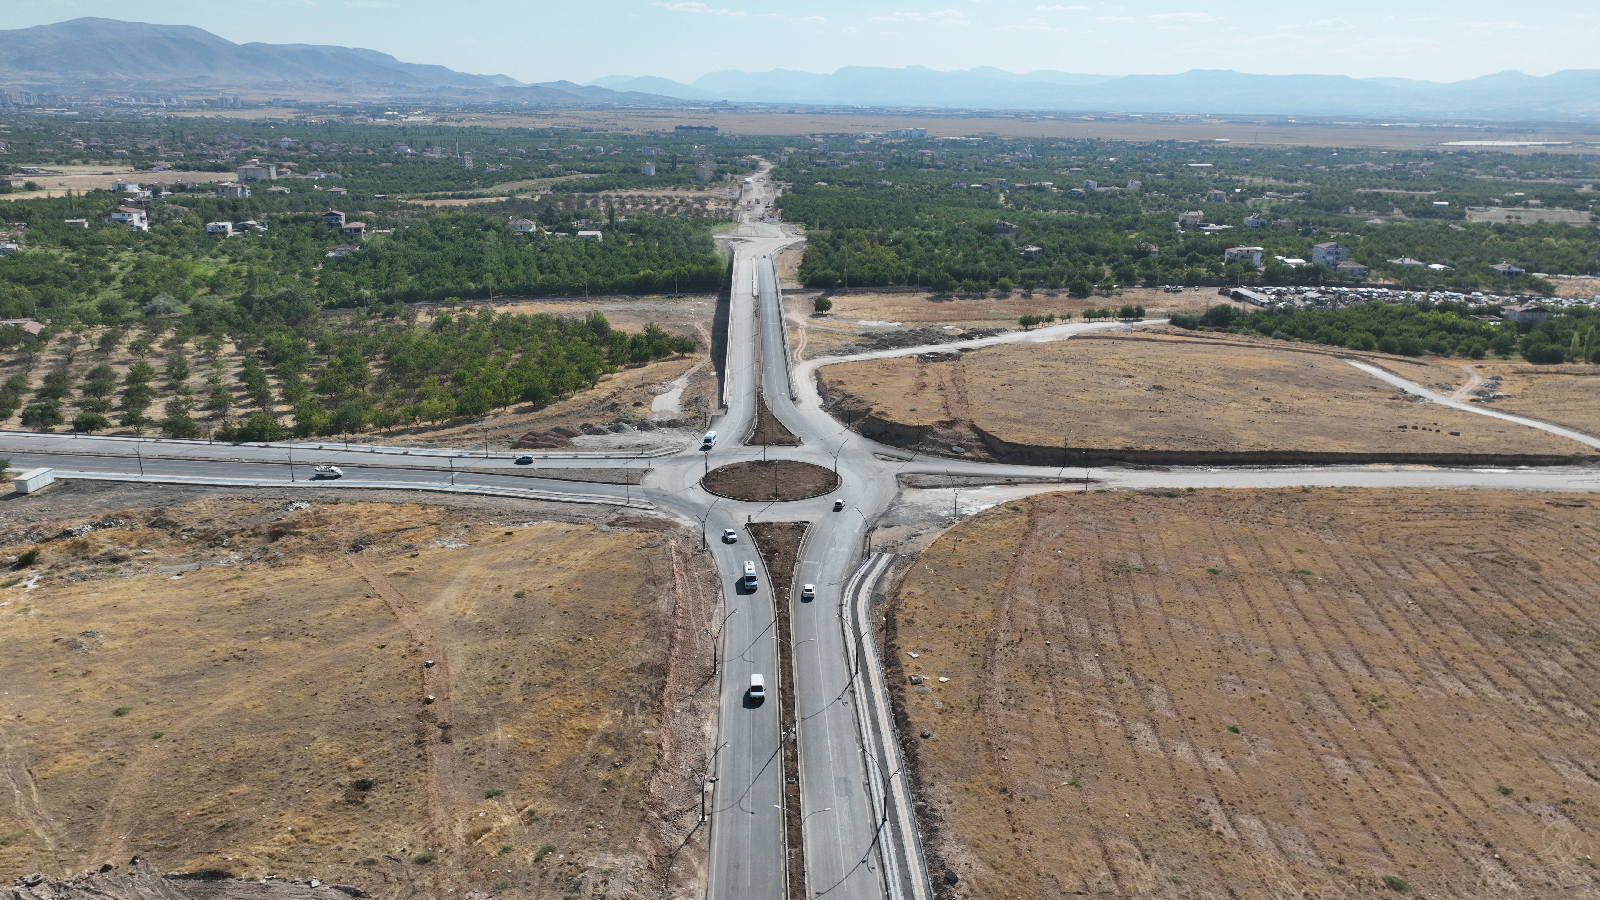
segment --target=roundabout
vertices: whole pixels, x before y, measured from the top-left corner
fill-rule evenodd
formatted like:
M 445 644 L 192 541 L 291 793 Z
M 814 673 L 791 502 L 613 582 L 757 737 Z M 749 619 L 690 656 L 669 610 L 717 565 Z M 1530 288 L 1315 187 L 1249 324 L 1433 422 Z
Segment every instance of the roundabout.
M 742 501 L 796 501 L 814 498 L 835 491 L 840 485 L 839 476 L 828 468 L 791 460 L 754 461 L 726 465 L 712 470 L 701 480 L 702 488 L 715 496 Z

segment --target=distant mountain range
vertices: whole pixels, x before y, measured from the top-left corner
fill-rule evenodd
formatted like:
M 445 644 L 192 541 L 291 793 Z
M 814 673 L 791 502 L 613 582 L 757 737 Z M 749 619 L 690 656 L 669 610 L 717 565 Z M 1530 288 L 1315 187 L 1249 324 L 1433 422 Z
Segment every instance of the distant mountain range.
M 505 75 L 473 75 L 434 65 L 406 63 L 378 51 L 319 45 L 236 44 L 197 27 L 135 23 L 103 18 L 83 18 L 24 29 L 0 30 L 0 87 L 77 95 L 113 92 L 163 91 L 291 96 L 298 92 L 321 97 L 447 97 L 452 99 L 519 100 L 555 104 L 680 104 L 682 100 L 565 82 L 525 84 Z
M 1454 83 L 1317 75 L 1268 76 L 1217 70 L 1196 70 L 1174 75 L 1109 76 L 1042 70 L 1018 74 L 991 67 L 943 72 L 924 67 L 844 67 L 828 75 L 781 69 L 756 74 L 733 70 L 712 72 L 687 85 L 661 77 L 610 76 L 581 85 L 568 81 L 525 84 L 509 76 L 467 74 L 436 65 L 408 63 L 374 50 L 303 44 L 234 43 L 195 27 L 135 23 L 103 18 L 82 18 L 50 25 L 0 31 L 0 88 L 75 95 L 136 94 L 299 96 L 309 99 L 407 99 L 578 105 L 672 106 L 718 102 L 803 105 L 1242 115 L 1590 120 L 1600 118 L 1600 70 L 1569 70 L 1542 77 L 1506 72 Z
M 654 94 L 701 102 L 719 101 L 838 106 L 983 108 L 1098 112 L 1293 115 L 1397 116 L 1441 118 L 1600 118 L 1600 70 L 1568 70 L 1540 78 L 1510 71 L 1460 82 L 1442 83 L 1394 78 L 1361 79 L 1323 75 L 1255 75 L 1223 70 L 1197 70 L 1171 75 L 1104 76 L 1047 71 L 1014 74 L 990 67 L 944 72 L 918 66 L 902 68 L 846 67 L 827 75 L 780 69 L 762 73 L 720 70 L 685 84 L 662 78 L 613 76 L 589 82 L 592 86 Z

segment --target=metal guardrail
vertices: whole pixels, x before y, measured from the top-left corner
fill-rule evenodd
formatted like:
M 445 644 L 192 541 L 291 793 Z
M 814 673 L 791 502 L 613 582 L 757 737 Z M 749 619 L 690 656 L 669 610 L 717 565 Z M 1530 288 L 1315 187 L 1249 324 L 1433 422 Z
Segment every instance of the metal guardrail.
M 907 900 L 907 886 L 910 900 L 928 900 L 932 893 L 894 724 L 891 703 L 871 627 L 871 592 L 894 558 L 894 553 L 877 553 L 866 559 L 846 587 L 841 603 L 841 621 L 850 655 L 850 662 L 858 677 L 852 681 L 863 752 L 874 761 L 868 768 L 869 790 L 880 813 L 880 829 L 887 829 L 893 819 L 893 837 L 880 833 L 886 887 L 890 900 Z M 867 687 L 860 687 L 860 677 L 865 676 Z

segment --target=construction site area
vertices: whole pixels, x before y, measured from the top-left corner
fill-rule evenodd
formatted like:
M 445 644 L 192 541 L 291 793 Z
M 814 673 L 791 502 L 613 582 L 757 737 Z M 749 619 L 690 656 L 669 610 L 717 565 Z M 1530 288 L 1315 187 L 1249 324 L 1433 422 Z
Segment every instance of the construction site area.
M 1552 464 L 1594 461 L 1595 449 L 1565 437 L 1430 402 L 1361 371 L 1342 359 L 1350 354 L 1283 342 L 1222 340 L 1159 328 L 1132 334 L 1081 335 L 1064 341 L 841 363 L 818 371 L 819 387 L 832 413 L 870 437 L 927 452 L 1045 465 L 1121 462 L 1165 464 L 1275 464 L 1352 462 Z M 1443 362 L 1376 355 L 1369 361 L 1427 386 L 1451 377 L 1465 386 L 1468 374 Z M 1517 412 L 1542 412 L 1542 404 L 1521 397 Z

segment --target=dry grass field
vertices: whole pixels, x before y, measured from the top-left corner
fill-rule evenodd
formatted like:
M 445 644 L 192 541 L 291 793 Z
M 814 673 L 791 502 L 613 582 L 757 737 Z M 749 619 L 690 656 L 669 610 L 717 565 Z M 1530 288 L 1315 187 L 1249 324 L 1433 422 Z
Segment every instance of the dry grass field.
M 1398 895 L 1469 900 L 1600 897 L 1600 698 L 1597 539 L 1593 496 L 1501 492 L 1289 490 L 1179 493 L 1057 493 L 992 509 L 947 532 L 909 565 L 897 590 L 887 637 L 911 735 L 915 750 L 937 876 L 947 867 L 960 879 L 945 895 L 989 900 L 1068 897 L 1336 900 Z M 906 684 L 910 675 L 924 675 L 927 692 Z
M 520 897 L 698 894 L 704 855 L 689 838 L 715 697 L 704 685 L 711 650 L 701 632 L 718 615 L 715 577 L 668 522 L 625 518 L 611 524 L 496 521 L 494 511 L 416 504 L 212 497 L 184 503 L 16 525 L 0 534 L 7 558 L 38 548 L 38 564 L 13 573 L 0 591 L 0 783 L 12 799 L 0 806 L 0 880 L 36 871 L 63 874 L 140 855 L 164 872 L 217 868 L 248 879 L 272 874 L 360 885 L 377 898 L 459 896 L 473 889 Z
M 1395 389 L 1326 353 L 1308 352 L 1278 343 L 1229 343 L 1158 335 L 1088 336 L 1047 344 L 993 347 L 929 362 L 912 357 L 841 364 L 821 370 L 830 396 L 887 422 L 945 432 L 978 430 L 1017 446 L 1195 453 L 1546 454 L 1591 454 L 1591 448 L 1541 431 L 1434 404 L 1407 402 Z M 1380 362 L 1425 382 L 1450 370 L 1396 358 Z M 1459 384 L 1467 381 L 1465 372 L 1455 371 Z
M 1600 376 L 1600 366 L 1586 365 L 1532 366 L 1521 361 L 1471 363 L 1472 370 L 1486 379 L 1495 375 L 1503 376 L 1500 389 L 1507 397 L 1488 405 L 1490 409 L 1527 416 L 1581 430 L 1592 435 L 1600 435 Z

